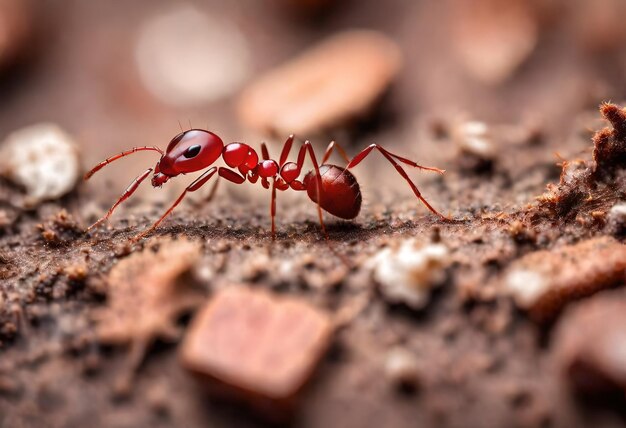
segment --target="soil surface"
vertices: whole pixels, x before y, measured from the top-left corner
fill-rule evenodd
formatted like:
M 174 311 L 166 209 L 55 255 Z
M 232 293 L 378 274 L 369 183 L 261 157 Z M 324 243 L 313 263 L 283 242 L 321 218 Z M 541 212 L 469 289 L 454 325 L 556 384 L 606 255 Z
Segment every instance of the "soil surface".
M 351 156 L 374 141 L 421 164 L 446 169 L 446 174 L 408 171 L 429 203 L 452 220 L 439 219 L 426 209 L 386 159 L 375 153 L 353 171 L 363 191 L 363 209 L 354 222 L 325 216 L 329 243 L 319 229 L 316 207 L 303 193 L 278 192 L 276 240 L 271 240 L 269 211 L 270 193 L 258 183 L 239 186 L 222 181 L 212 202 L 204 203 L 205 194 L 192 195 L 155 231 L 136 244 L 129 240 L 156 220 L 192 177 L 180 177 L 155 190 L 147 184 L 104 225 L 85 234 L 84 229 L 104 214 L 128 183 L 156 161 L 153 154 L 139 154 L 106 168 L 62 198 L 26 210 L 17 204 L 24 190 L 3 179 L 0 183 L 0 427 L 161 426 L 255 426 L 276 423 L 315 427 L 416 426 L 479 427 L 520 426 L 545 427 L 624 426 L 624 385 L 612 371 L 600 371 L 620 393 L 578 391 L 568 372 L 572 349 L 561 346 L 559 331 L 567 326 L 571 310 L 595 299 L 625 300 L 623 268 L 609 257 L 584 267 L 585 277 L 574 291 L 555 291 L 557 304 L 522 303 L 507 287 L 515 267 L 527 267 L 524 258 L 543 250 L 554 268 L 538 271 L 547 287 L 563 287 L 559 275 L 575 271 L 596 252 L 576 245 L 604 235 L 616 249 L 623 237 L 623 219 L 610 217 L 611 208 L 624 198 L 623 137 L 615 130 L 604 160 L 593 159 L 594 132 L 613 127 L 597 109 L 602 102 L 626 99 L 624 80 L 626 54 L 623 43 L 599 54 L 570 43 L 574 7 L 558 6 L 542 21 L 539 45 L 507 82 L 494 86 L 472 79 L 454 54 L 452 33 L 445 24 L 453 2 L 387 2 L 381 15 L 379 1 L 343 2 L 314 18 L 290 13 L 286 2 L 244 2 L 233 5 L 199 3 L 198 8 L 237 23 L 249 42 L 256 70 L 266 70 L 337 30 L 356 27 L 378 29 L 395 39 L 405 54 L 405 66 L 388 94 L 367 120 L 311 138 L 320 156 L 330 139 L 337 139 Z M 208 125 L 226 141 L 244 141 L 257 148 L 264 137 L 244 129 L 236 117 L 233 97 L 200 107 L 175 108 L 156 102 L 141 86 L 128 40 L 134 40 L 137 24 L 150 17 L 154 2 L 138 1 L 122 6 L 111 3 L 58 1 L 39 10 L 42 30 L 34 58 L 4 73 L 0 87 L 0 137 L 30 122 L 56 121 L 77 138 L 85 168 L 122 149 L 147 143 L 163 147 L 178 130 L 178 122 Z M 340 320 L 326 352 L 289 412 L 277 418 L 208 391 L 179 364 L 179 344 L 198 306 L 222 289 L 243 284 L 301 300 Z M 161 254 L 158 264 L 174 263 L 194 288 L 196 305 L 180 305 L 167 314 L 167 328 L 118 335 L 101 335 L 102 312 L 119 301 L 109 275 L 113 268 L 141 251 L 157 254 L 182 239 L 198 243 L 201 254 L 186 265 Z M 375 256 L 386 248 L 395 249 L 411 237 L 418 246 L 441 242 L 448 250 L 445 279 L 420 310 L 391 300 L 374 279 Z M 495 155 L 487 159 L 459 148 L 457 124 L 467 119 L 485 121 Z M 415 366 L 407 386 L 385 368 L 392 349 L 407 350 Z M 130 303 L 127 312 L 139 311 L 118 321 L 130 331 L 154 307 Z M 277 158 L 283 139 L 268 139 L 270 154 Z M 586 191 L 572 197 L 571 183 Z

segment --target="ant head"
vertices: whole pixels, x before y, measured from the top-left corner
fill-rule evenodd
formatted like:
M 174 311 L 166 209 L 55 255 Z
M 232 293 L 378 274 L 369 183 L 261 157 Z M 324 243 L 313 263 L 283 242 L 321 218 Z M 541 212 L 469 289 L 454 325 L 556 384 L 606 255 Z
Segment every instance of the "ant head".
M 221 155 L 224 145 L 220 137 L 213 133 L 205 130 L 193 129 L 179 134 L 170 141 L 165 153 L 155 167 L 154 175 L 152 179 L 152 184 L 156 187 L 161 185 L 169 179 L 182 173 L 191 173 L 206 168 L 218 160 Z

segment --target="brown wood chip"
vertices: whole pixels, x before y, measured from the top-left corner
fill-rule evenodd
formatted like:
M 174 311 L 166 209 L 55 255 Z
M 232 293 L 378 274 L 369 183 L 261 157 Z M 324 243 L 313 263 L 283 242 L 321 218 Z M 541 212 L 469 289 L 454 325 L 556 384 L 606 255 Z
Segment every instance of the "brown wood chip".
M 186 311 L 199 305 L 203 300 L 202 292 L 178 280 L 198 260 L 201 250 L 200 244 L 185 239 L 172 240 L 168 238 L 152 240 L 143 251 L 135 253 L 121 261 L 112 269 L 108 277 L 107 305 L 93 314 L 93 318 L 98 321 L 96 328 L 96 335 L 100 342 L 114 344 L 131 344 L 130 366 L 133 370 L 142 360 L 147 349 L 154 339 L 159 338 L 174 340 L 179 336 L 180 332 L 175 322 L 177 317 Z M 158 244 L 156 251 L 151 248 Z
M 570 385 L 580 392 L 591 394 L 615 391 L 626 391 L 626 294 L 621 290 L 605 293 L 578 305 L 572 311 L 565 314 L 556 333 L 554 351 L 557 365 L 565 376 Z
M 626 269 L 626 246 L 609 237 L 600 237 L 556 249 L 536 252 L 528 255 L 513 263 L 507 272 L 504 286 L 513 297 L 518 307 L 528 311 L 533 318 L 540 321 L 550 319 L 560 311 L 565 305 L 574 300 L 616 285 L 624 280 Z
M 398 46 L 391 40 L 378 32 L 353 30 L 335 35 L 290 61 L 258 79 L 242 94 L 239 104 L 240 117 L 249 126 L 261 131 L 278 135 L 299 134 L 305 135 L 339 125 L 352 118 L 365 113 L 384 92 L 397 74 L 401 65 L 401 56 Z
M 271 402 L 285 402 L 294 397 L 309 378 L 330 342 L 332 331 L 330 319 L 326 314 L 298 300 L 287 298 L 277 298 L 266 292 L 238 287 L 219 292 L 194 319 L 181 349 L 181 360 L 184 367 L 197 374 L 217 381 L 228 390 L 234 390 L 254 399 L 267 399 Z
M 452 18 L 450 23 L 457 54 L 461 63 L 473 77 L 487 84 L 495 85 L 506 81 L 524 63 L 534 50 L 538 41 L 539 32 L 538 23 L 531 2 L 524 0 L 477 0 L 469 2 L 462 0 L 454 0 L 452 10 Z

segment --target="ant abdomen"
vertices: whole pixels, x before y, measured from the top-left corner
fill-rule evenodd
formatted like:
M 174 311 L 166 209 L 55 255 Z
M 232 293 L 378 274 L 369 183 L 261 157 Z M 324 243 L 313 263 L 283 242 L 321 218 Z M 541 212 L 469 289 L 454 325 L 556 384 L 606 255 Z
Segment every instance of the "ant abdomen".
M 324 164 L 319 167 L 321 179 L 321 197 L 318 204 L 326 211 L 337 217 L 348 220 L 353 219 L 359 214 L 362 201 L 361 191 L 358 183 L 353 174 L 344 168 L 329 164 Z M 318 203 L 317 190 L 316 175 L 314 171 L 310 171 L 304 178 L 304 182 L 309 198 L 314 202 Z

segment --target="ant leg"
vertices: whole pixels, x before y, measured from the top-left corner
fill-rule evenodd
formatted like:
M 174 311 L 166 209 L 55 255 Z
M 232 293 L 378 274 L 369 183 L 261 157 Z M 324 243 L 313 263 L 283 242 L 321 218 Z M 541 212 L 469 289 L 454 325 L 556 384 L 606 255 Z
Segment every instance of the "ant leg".
M 283 149 L 280 156 L 279 166 L 283 166 L 287 160 L 288 156 L 293 144 L 294 139 L 294 135 L 293 134 L 288 137 L 289 138 L 285 141 Z
M 410 166 L 425 170 L 436 172 L 442 175 L 445 171 L 438 168 L 432 167 L 426 167 L 418 164 L 413 161 L 390 152 L 381 146 L 377 144 L 372 144 L 364 149 L 351 160 L 347 168 L 351 168 L 359 164 L 373 149 L 377 149 L 384 155 L 388 158 L 390 157 L 395 159 Z
M 159 225 L 175 208 L 184 198 L 188 192 L 192 192 L 197 190 L 209 180 L 217 171 L 217 167 L 213 167 L 205 172 L 188 186 L 186 188 L 176 200 L 170 207 L 150 228 L 135 236 L 132 240 L 134 243 L 158 227 Z
M 268 149 L 266 144 L 265 143 L 261 143 L 262 159 L 265 160 L 269 160 L 270 158 Z
M 298 156 L 297 164 L 297 168 L 298 172 L 301 171 L 304 161 L 307 151 L 312 161 L 316 177 L 316 185 L 317 195 L 321 195 L 322 184 L 321 175 L 316 157 L 311 143 L 307 140 L 300 149 Z M 318 197 L 317 207 L 318 209 L 318 215 L 321 227 L 324 235 L 327 241 L 330 242 L 330 238 L 327 232 L 323 219 L 323 214 L 322 209 L 320 203 L 321 197 Z
M 272 182 L 271 191 L 271 203 L 270 207 L 271 225 L 272 240 L 275 241 L 275 226 L 276 204 L 276 178 L 274 178 Z M 270 158 L 268 149 L 265 143 L 262 143 L 261 145 L 262 155 L 263 160 L 269 160 Z M 264 180 L 264 188 L 266 182 Z M 284 153 L 284 147 L 283 150 Z
M 321 164 L 326 164 L 326 163 L 330 157 L 334 149 L 336 149 L 340 154 L 341 156 L 345 161 L 347 165 L 350 161 L 350 160 L 345 151 L 341 146 L 334 141 L 331 141 L 327 148 L 322 160 Z
M 207 196 L 203 201 L 199 202 L 192 202 L 192 203 L 194 207 L 199 207 L 201 203 L 202 204 L 206 204 L 211 202 L 215 196 L 220 180 L 218 179 L 217 178 Z
M 117 207 L 118 206 L 132 195 L 143 181 L 150 175 L 153 170 L 152 168 L 148 168 L 146 171 L 134 179 L 121 196 L 115 204 L 108 210 L 107 214 L 102 217 L 97 221 L 93 224 L 87 228 L 86 232 L 88 232 L 109 218 Z
M 218 178 L 213 185 L 213 186 L 210 191 L 209 194 L 205 200 L 205 203 L 208 203 L 212 201 L 216 193 L 220 180 Z
M 402 162 L 418 168 L 443 173 L 444 171 L 437 168 L 425 167 L 421 166 L 410 160 L 400 157 L 389 152 L 377 144 L 372 144 L 361 152 L 350 161 L 346 169 L 352 168 L 360 163 L 374 148 L 378 149 L 385 158 L 394 166 L 397 171 L 407 182 L 418 199 L 433 213 L 444 219 L 449 219 L 432 207 L 421 194 L 416 186 L 404 170 L 395 159 L 397 159 Z
M 275 238 L 275 226 L 276 204 L 276 179 L 274 179 L 272 183 L 271 204 L 270 215 L 271 213 L 271 225 L 272 239 L 274 242 Z
M 112 162 L 121 158 L 140 151 L 156 151 L 163 155 L 164 153 L 160 148 L 152 146 L 143 146 L 141 147 L 136 147 L 118 154 L 110 157 L 101 162 L 84 175 L 84 180 L 88 180 L 92 176 L 98 171 L 104 167 Z

